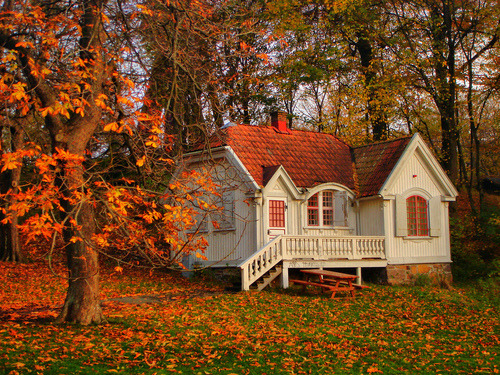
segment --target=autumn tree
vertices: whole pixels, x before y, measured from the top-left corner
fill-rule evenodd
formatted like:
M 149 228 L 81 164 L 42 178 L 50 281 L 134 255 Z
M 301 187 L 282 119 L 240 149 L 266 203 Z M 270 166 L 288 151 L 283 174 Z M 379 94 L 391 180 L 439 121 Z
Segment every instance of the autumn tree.
M 464 158 L 467 156 L 462 155 L 460 166 L 462 178 L 466 183 L 470 203 L 474 213 L 482 212 L 484 197 L 482 186 L 482 177 L 484 168 L 481 167 L 482 149 L 480 132 L 482 123 L 487 122 L 495 112 L 495 106 L 489 103 L 498 97 L 498 88 L 496 84 L 498 80 L 494 63 L 498 55 L 498 48 L 499 28 L 498 17 L 500 9 L 479 4 L 471 4 L 468 10 L 467 21 L 470 25 L 474 25 L 468 34 L 460 40 L 460 48 L 462 57 L 460 70 L 463 71 L 463 94 L 465 105 L 465 111 L 469 126 L 469 140 L 462 143 L 470 145 L 468 158 L 470 167 L 466 168 Z M 475 204 L 472 192 L 474 188 L 479 192 L 479 203 Z M 482 137 L 486 142 L 489 137 Z
M 423 0 L 407 1 L 391 1 L 384 2 L 387 14 L 393 25 L 394 32 L 391 38 L 386 41 L 395 57 L 404 68 L 415 89 L 428 94 L 432 99 L 439 113 L 441 134 L 441 161 L 453 182 L 459 182 L 458 165 L 459 130 L 457 115 L 458 79 L 464 72 L 465 65 L 461 64 L 461 44 L 480 25 L 486 26 L 481 19 L 483 14 L 492 11 L 497 3 L 488 1 L 479 3 L 473 0 L 455 1 L 450 0 L 432 1 Z M 496 43 L 495 33 L 498 26 L 493 23 L 489 37 L 484 33 L 483 47 Z M 489 48 L 478 48 L 474 60 L 478 59 Z
M 19 186 L 2 190 L 2 199 L 10 204 L 2 207 L 3 223 L 15 223 L 15 215 L 30 214 L 19 227 L 28 241 L 49 240 L 49 260 L 59 240 L 64 244 L 69 274 L 67 295 L 58 320 L 85 324 L 100 323 L 103 319 L 99 298 L 99 278 L 98 253 L 106 253 L 119 263 L 138 255 L 159 267 L 181 261 L 183 255 L 205 248 L 204 240 L 193 235 L 183 236 L 184 230 L 194 226 L 194 207 L 209 206 L 201 198 L 204 192 L 215 189 L 210 181 L 196 173 L 179 177 L 174 184 L 164 180 L 160 190 L 148 189 L 142 182 L 154 180 L 155 171 L 172 170 L 174 163 L 170 157 L 174 138 L 163 131 L 166 118 L 153 99 L 144 97 L 144 87 L 137 86 L 146 75 L 140 56 L 144 50 L 139 37 L 132 37 L 145 23 L 125 23 L 152 13 L 148 7 L 102 0 L 85 0 L 69 2 L 63 0 L 48 3 L 26 2 L 5 5 L 0 16 L 0 37 L 3 98 L 1 115 L 2 124 L 14 124 L 17 116 L 32 116 L 32 124 L 49 144 L 34 142 L 5 149 L 2 155 L 2 173 L 16 173 L 26 162 L 33 168 L 35 177 Z M 118 160 L 122 163 L 120 168 L 115 167 Z
M 10 220 L 3 221 L 7 218 L 5 214 L 0 213 L 0 245 L 0 260 L 17 262 L 22 260 L 23 256 L 20 245 L 18 225 L 19 218 L 16 212 L 10 212 Z M 1 129 L 3 137 L 2 136 L 3 144 L 0 151 L 6 150 L 9 152 L 15 152 L 21 148 L 24 142 L 24 130 L 23 128 L 24 118 L 11 118 L 9 122 L 5 122 Z M 5 170 L 0 173 L 0 193 L 3 197 L 10 189 L 15 196 L 19 186 L 21 175 L 21 164 L 14 168 Z M 7 211 L 12 204 L 12 195 L 3 199 L 2 206 Z M 4 94 L 9 91 L 7 89 Z

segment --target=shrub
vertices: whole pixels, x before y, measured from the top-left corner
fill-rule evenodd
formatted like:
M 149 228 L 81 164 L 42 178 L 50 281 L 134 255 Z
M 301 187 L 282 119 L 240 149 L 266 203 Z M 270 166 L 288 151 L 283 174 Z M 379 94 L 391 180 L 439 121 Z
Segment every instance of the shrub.
M 451 220 L 451 249 L 453 265 L 452 269 L 454 279 L 458 281 L 486 278 L 495 270 L 500 259 L 500 208 L 495 205 L 489 205 L 480 216 L 473 216 L 470 211 L 460 214 Z

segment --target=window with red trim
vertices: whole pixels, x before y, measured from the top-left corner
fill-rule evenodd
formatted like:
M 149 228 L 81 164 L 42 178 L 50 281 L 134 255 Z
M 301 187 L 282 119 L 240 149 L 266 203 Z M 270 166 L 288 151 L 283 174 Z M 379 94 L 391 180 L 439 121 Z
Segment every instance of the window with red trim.
M 324 191 L 322 194 L 322 205 L 323 211 L 322 209 L 323 219 L 323 226 L 333 226 L 334 224 L 334 196 L 332 191 Z
M 334 201 L 335 197 L 333 191 L 323 191 L 313 195 L 308 199 L 307 210 L 308 226 L 320 226 L 320 222 L 323 227 L 334 227 Z
M 414 195 L 406 199 L 407 209 L 408 236 L 429 236 L 428 217 L 427 200 L 420 196 Z
M 308 199 L 308 225 L 314 226 L 318 226 L 319 224 L 319 209 L 318 192 Z
M 281 200 L 269 200 L 269 226 L 273 228 L 285 228 L 285 202 Z

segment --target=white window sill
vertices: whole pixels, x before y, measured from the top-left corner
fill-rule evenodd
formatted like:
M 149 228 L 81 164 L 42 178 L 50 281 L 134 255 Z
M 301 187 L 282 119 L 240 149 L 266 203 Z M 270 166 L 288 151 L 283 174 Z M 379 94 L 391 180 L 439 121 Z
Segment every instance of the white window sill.
M 303 227 L 303 229 L 314 230 L 312 229 L 331 230 L 348 230 L 352 229 L 349 227 L 331 226 L 332 227 L 323 226 L 305 226 L 307 227 Z
M 204 229 L 206 230 L 200 230 L 196 231 L 194 230 L 190 230 L 186 231 L 186 233 L 191 234 L 195 234 L 193 233 L 199 234 L 208 233 L 208 230 Z
M 215 229 L 215 228 L 211 231 L 215 232 L 224 232 L 235 231 L 236 229 L 235 227 L 232 227 L 228 228 L 219 228 Z
M 404 239 L 402 240 L 415 242 L 422 241 L 429 241 L 437 237 L 425 236 L 406 236 L 402 238 Z

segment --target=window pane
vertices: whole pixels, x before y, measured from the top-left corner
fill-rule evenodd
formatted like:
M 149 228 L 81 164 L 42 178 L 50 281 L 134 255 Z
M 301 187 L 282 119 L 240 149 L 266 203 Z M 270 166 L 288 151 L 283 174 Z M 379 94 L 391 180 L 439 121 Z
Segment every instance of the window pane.
M 417 196 L 412 196 L 407 199 L 407 211 L 408 233 L 409 236 L 427 236 L 428 234 L 427 201 L 423 197 Z
M 323 191 L 323 207 L 333 207 L 333 192 L 329 191 L 325 191 L 324 193 Z
M 269 223 L 270 227 L 279 228 L 285 228 L 285 202 L 280 200 L 271 200 L 269 203 Z
M 308 207 L 318 207 L 318 193 L 317 193 L 313 195 L 313 196 L 308 199 Z
M 334 220 L 333 209 L 323 209 L 323 225 L 326 226 L 333 226 L 334 224 Z
M 316 208 L 308 208 L 308 225 L 314 226 L 318 226 L 319 224 L 319 210 Z

